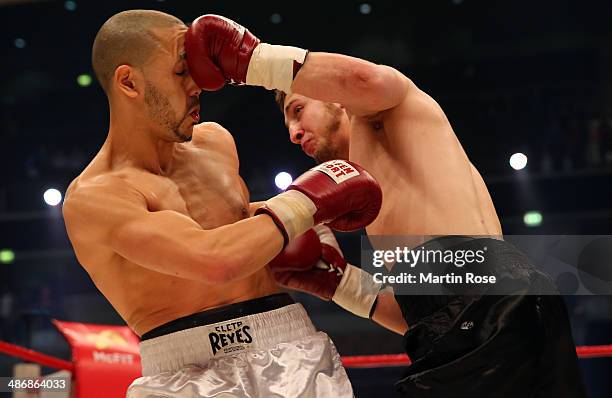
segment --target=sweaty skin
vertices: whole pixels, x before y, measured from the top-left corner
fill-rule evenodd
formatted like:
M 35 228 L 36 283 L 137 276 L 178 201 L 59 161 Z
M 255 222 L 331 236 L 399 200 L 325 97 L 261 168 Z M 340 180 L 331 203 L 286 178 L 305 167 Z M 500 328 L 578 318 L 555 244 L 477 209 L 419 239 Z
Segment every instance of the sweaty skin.
M 145 71 L 169 102 L 167 110 L 180 123 L 175 133 L 162 129 L 163 125 L 152 120 L 142 99 L 145 79 L 137 69 L 122 65 L 115 72 L 113 91 L 110 97 L 111 119 L 108 137 L 98 154 L 68 188 L 63 209 L 67 230 L 78 259 L 99 289 L 133 330 L 140 335 L 171 320 L 211 308 L 276 293 L 276 284 L 265 266 L 282 249 L 282 235 L 269 217 L 264 215 L 250 217 L 249 194 L 238 172 L 238 158 L 233 138 L 225 129 L 214 123 L 196 124 L 198 117 L 189 116 L 189 104 L 197 101 L 200 91 L 186 71 L 182 47 L 185 27 L 159 33 L 161 44 L 159 52 Z
M 193 140 L 189 143 L 175 144 L 172 163 L 166 175 L 159 175 L 128 165 L 117 165 L 111 148 L 106 144 L 87 168 L 71 185 L 66 196 L 65 212 L 69 234 L 79 260 L 83 265 L 96 285 L 133 330 L 139 335 L 171 320 L 210 308 L 276 293 L 276 285 L 265 267 L 242 279 L 214 283 L 188 269 L 151 269 L 127 258 L 116 252 L 117 245 L 111 242 L 115 218 L 129 219 L 143 212 L 156 213 L 171 212 L 196 233 L 198 229 L 208 230 L 239 221 L 248 217 L 248 193 L 238 173 L 238 159 L 231 137 L 217 125 L 203 122 L 194 129 Z M 153 240 L 137 242 L 138 246 L 125 248 L 130 251 L 147 250 L 158 242 Z M 161 244 L 176 245 L 172 250 L 193 250 L 179 239 Z M 149 225 L 152 229 L 158 227 L 172 231 L 172 223 L 160 217 L 160 225 Z M 185 263 L 182 254 L 172 258 L 169 251 L 168 262 Z M 86 214 L 72 214 L 69 209 L 81 206 Z M 88 202 L 77 204 L 72 201 Z
M 337 157 L 347 158 L 360 164 L 377 179 L 383 192 L 382 208 L 376 220 L 366 228 L 368 235 L 402 235 L 415 237 L 415 245 L 423 242 L 428 237 L 440 235 L 501 235 L 501 226 L 489 193 L 481 176 L 469 160 L 440 106 L 409 79 L 394 69 L 343 55 L 324 53 L 310 53 L 292 84 L 292 93 L 285 98 L 284 105 L 285 120 L 292 142 L 300 144 L 306 154 L 322 161 Z M 392 294 L 384 291 L 379 297 L 373 320 L 403 335 L 407 327 Z

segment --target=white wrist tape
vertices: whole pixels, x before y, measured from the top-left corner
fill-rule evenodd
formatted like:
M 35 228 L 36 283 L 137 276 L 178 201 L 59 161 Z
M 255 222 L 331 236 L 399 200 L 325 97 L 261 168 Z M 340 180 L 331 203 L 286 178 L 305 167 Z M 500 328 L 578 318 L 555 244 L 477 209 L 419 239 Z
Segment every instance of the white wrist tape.
M 313 217 L 317 210 L 315 204 L 304 194 L 296 190 L 288 190 L 266 201 L 265 204 L 276 216 L 283 225 L 288 236 L 289 241 L 313 227 L 314 223 Z
M 368 318 L 377 296 L 382 284 L 374 282 L 373 277 L 368 273 L 348 263 L 338 288 L 336 290 L 332 299 L 336 304 L 360 317 Z
M 331 229 L 331 228 L 324 224 L 318 224 L 313 227 L 313 229 L 317 234 L 321 243 L 326 244 L 334 248 L 340 255 L 344 257 L 343 253 L 336 239 L 334 234 Z
M 296 47 L 273 45 L 262 43 L 255 48 L 252 54 L 247 71 L 246 84 L 251 85 L 262 86 L 268 89 L 278 89 L 286 93 L 290 93 L 290 89 L 293 81 L 293 61 L 303 64 L 308 50 L 301 49 Z

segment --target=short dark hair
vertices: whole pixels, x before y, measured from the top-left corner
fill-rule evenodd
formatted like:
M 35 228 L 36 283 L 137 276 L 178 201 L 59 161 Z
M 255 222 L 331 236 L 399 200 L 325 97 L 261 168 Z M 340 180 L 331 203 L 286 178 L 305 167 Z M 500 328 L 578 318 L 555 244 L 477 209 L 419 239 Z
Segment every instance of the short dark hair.
M 114 15 L 105 22 L 97 33 L 92 50 L 92 63 L 95 74 L 104 91 L 108 94 L 112 77 L 117 67 L 124 64 L 140 67 L 146 63 L 159 46 L 159 40 L 151 30 L 159 28 L 167 28 L 178 25 L 185 25 L 182 21 L 171 15 L 157 11 L 149 10 L 127 10 Z
M 286 97 L 286 93 L 282 91 L 278 90 L 274 90 L 275 100 L 280 109 L 281 113 L 285 114 L 284 113 L 284 104 Z

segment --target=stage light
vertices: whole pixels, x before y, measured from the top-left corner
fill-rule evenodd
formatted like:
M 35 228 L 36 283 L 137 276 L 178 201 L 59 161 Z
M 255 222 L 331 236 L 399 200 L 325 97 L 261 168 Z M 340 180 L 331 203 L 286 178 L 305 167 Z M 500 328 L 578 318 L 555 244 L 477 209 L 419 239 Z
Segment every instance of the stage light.
M 370 4 L 366 3 L 364 3 L 359 6 L 360 13 L 365 15 L 370 14 L 372 8 Z
M 73 11 L 76 10 L 77 6 L 76 2 L 75 1 L 67 0 L 69 1 L 65 1 L 64 6 L 65 9 L 69 11 Z
M 278 24 L 282 22 L 282 17 L 280 14 L 276 13 L 275 13 L 271 15 L 270 18 L 271 23 L 276 24 Z
M 514 153 L 510 158 L 509 163 L 511 167 L 515 170 L 520 170 L 526 167 L 528 160 L 527 156 L 525 154 L 521 153 Z
M 9 264 L 13 262 L 15 258 L 15 254 L 12 250 L 8 249 L 4 249 L 0 250 L 0 263 L 7 264 Z
M 536 227 L 541 225 L 543 220 L 543 217 L 540 211 L 529 211 L 524 214 L 523 219 L 525 225 L 529 227 Z
M 22 38 L 17 38 L 14 40 L 14 44 L 16 48 L 23 49 L 26 45 L 26 41 Z
M 62 200 L 62 195 L 60 191 L 54 188 L 50 188 L 52 189 L 47 189 L 44 193 L 43 197 L 46 204 L 50 206 L 55 206 L 59 204 Z
M 276 176 L 274 180 L 276 185 L 279 189 L 284 190 L 293 182 L 293 178 L 292 177 L 289 173 L 285 172 L 281 172 L 276 175 Z
M 90 86 L 92 82 L 92 78 L 91 75 L 87 74 L 81 74 L 77 76 L 77 81 L 78 85 L 82 87 L 86 87 Z

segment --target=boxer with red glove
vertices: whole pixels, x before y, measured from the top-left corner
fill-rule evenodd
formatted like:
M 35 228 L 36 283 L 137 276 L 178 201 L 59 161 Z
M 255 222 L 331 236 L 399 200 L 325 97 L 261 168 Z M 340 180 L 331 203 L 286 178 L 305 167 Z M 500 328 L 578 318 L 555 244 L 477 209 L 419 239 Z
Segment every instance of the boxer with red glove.
M 295 239 L 276 257 L 270 262 L 269 266 L 273 273 L 276 281 L 283 286 L 308 293 L 327 301 L 331 300 L 343 308 L 361 317 L 371 318 L 381 284 L 374 281 L 371 275 L 357 267 L 347 263 L 337 242 L 330 228 L 324 225 L 318 225 Z
M 210 91 L 221 89 L 225 83 L 232 83 L 262 86 L 268 89 L 278 89 L 289 93 L 295 75 L 305 60 L 308 51 L 296 47 L 273 45 L 263 43 L 244 27 L 229 19 L 216 15 L 205 15 L 195 19 L 185 34 L 185 48 L 190 73 L 193 79 L 200 88 Z
M 374 221 L 380 209 L 382 201 L 382 192 L 377 182 L 366 170 L 354 163 L 341 160 L 333 160 L 323 163 L 309 170 L 298 178 L 282 193 L 264 202 L 262 206 L 256 210 L 255 214 L 269 214 L 281 231 L 285 240 L 285 245 L 294 238 L 303 233 L 315 225 L 326 222 L 331 228 L 341 231 L 353 231 L 364 227 Z

